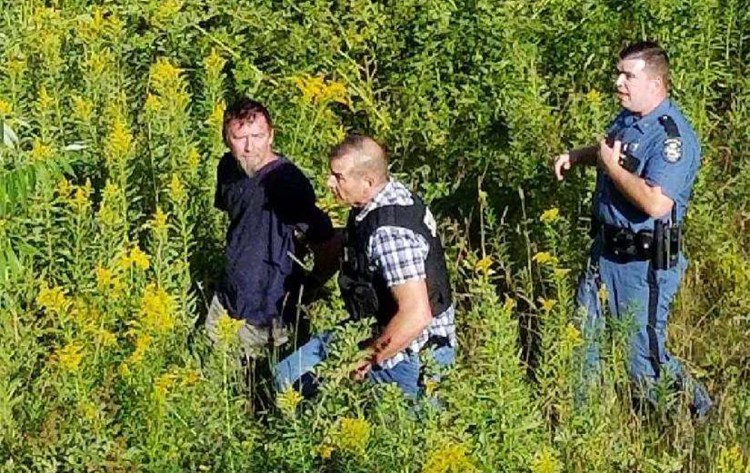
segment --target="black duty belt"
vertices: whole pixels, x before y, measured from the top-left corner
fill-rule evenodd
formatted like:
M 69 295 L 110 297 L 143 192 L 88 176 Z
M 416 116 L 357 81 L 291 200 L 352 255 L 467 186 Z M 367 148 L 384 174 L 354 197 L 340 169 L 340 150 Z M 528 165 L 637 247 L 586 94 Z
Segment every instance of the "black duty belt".
M 656 221 L 654 231 L 648 230 L 642 230 L 637 232 L 624 228 L 617 227 L 603 223 L 593 217 L 591 232 L 592 237 L 601 236 L 605 256 L 619 263 L 625 263 L 633 261 L 652 261 L 654 269 L 665 269 L 673 267 L 678 262 L 681 242 L 681 233 L 679 225 L 675 226 L 670 226 L 661 221 Z

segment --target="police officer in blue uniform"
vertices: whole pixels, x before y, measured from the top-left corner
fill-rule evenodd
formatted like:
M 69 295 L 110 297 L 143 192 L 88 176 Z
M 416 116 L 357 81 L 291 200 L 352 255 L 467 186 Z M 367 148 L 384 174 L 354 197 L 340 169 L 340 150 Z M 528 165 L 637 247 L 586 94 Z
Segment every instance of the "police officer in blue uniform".
M 625 48 L 620 54 L 616 84 L 618 98 L 623 108 L 610 127 L 605 138 L 599 145 L 571 151 L 559 156 L 555 163 L 555 173 L 559 181 L 571 167 L 578 165 L 597 165 L 597 182 L 593 203 L 592 234 L 594 238 L 589 267 L 580 282 L 576 302 L 588 312 L 584 330 L 588 340 L 587 367 L 589 373 L 595 372 L 599 357 L 595 339 L 604 324 L 601 303 L 604 293 L 610 314 L 621 320 L 632 318 L 635 326 L 630 345 L 630 373 L 638 398 L 655 402 L 655 384 L 660 379 L 687 392 L 691 400 L 691 409 L 696 416 L 703 417 L 713 404 L 705 388 L 689 376 L 679 361 L 671 356 L 665 347 L 669 308 L 685 270 L 686 261 L 681 251 L 681 228 L 701 158 L 700 146 L 694 130 L 669 97 L 669 68 L 667 54 L 657 43 L 641 42 Z

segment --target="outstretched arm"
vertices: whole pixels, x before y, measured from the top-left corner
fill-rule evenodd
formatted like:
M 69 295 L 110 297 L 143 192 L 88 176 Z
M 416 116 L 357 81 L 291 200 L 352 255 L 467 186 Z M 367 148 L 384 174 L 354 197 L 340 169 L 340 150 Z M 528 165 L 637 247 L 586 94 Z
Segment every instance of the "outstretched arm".
M 557 157 L 554 164 L 554 171 L 558 181 L 564 180 L 564 174 L 573 167 L 579 165 L 584 165 L 595 166 L 597 163 L 598 146 L 596 145 L 573 150 L 562 154 Z

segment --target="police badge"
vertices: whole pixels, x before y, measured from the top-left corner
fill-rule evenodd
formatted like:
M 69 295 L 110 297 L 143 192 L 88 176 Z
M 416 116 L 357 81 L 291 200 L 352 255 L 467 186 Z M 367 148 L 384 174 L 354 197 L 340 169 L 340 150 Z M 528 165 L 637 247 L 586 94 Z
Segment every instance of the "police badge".
M 682 157 L 681 140 L 678 138 L 669 138 L 664 141 L 663 157 L 667 162 L 671 163 L 675 163 L 679 161 Z

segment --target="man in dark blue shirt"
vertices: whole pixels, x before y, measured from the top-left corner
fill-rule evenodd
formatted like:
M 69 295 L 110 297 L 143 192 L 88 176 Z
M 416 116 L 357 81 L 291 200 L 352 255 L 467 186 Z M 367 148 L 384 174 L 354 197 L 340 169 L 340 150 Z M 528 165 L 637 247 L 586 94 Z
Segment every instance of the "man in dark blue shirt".
M 282 345 L 288 339 L 282 318 L 285 308 L 294 266 L 296 234 L 300 235 L 313 251 L 316 260 L 313 274 L 319 280 L 330 276 L 335 271 L 335 259 L 329 250 L 336 247 L 332 243 L 334 234 L 330 218 L 315 205 L 315 194 L 309 181 L 294 164 L 272 150 L 274 131 L 270 115 L 262 104 L 242 97 L 225 111 L 222 136 L 229 149 L 218 164 L 215 207 L 228 213 L 229 225 L 227 232 L 224 278 L 211 303 L 206 320 L 209 337 L 215 342 L 217 338 L 217 323 L 223 313 L 246 322 L 237 335 L 247 356 L 257 357 L 265 347 Z

